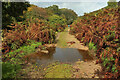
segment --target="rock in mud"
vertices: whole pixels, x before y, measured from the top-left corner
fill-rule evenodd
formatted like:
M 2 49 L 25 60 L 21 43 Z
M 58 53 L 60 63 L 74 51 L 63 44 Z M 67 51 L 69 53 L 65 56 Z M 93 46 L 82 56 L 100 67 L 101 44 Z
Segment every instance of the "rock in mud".
M 35 52 L 38 52 L 42 50 L 39 48 L 35 50 L 37 51 Z
M 47 50 L 41 50 L 42 53 L 48 54 L 50 52 Z

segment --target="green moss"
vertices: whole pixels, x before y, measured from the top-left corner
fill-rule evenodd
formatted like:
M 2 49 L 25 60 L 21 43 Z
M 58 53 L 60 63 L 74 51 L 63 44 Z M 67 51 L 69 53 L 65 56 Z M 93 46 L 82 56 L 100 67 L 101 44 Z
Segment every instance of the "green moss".
M 71 78 L 73 69 L 71 65 L 67 64 L 62 64 L 59 63 L 55 64 L 49 65 L 45 71 L 46 75 L 44 76 L 47 78 Z
M 65 36 L 64 35 L 68 33 L 66 32 L 61 32 L 60 37 L 59 35 L 59 39 L 57 43 L 58 46 L 63 48 L 67 47 L 67 43 L 65 39 Z

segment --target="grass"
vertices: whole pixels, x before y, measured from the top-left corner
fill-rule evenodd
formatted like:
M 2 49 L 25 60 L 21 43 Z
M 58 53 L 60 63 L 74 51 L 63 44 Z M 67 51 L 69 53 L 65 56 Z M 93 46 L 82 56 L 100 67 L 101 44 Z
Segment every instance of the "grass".
M 11 78 L 15 78 L 18 72 L 21 68 L 21 65 L 17 64 L 12 64 L 8 62 L 2 62 L 2 78 L 9 78 L 7 79 Z
M 64 35 L 67 33 L 65 32 L 61 32 L 60 37 L 59 35 L 59 39 L 57 43 L 57 44 L 59 47 L 63 47 L 63 48 L 67 46 L 67 43 L 66 43 Z
M 95 43 L 91 42 L 88 44 L 89 49 L 92 50 L 96 51 L 97 49 L 97 47 L 93 44 Z
M 72 72 L 73 70 L 72 65 L 68 64 L 66 64 L 56 63 L 58 64 L 54 63 L 50 65 L 45 69 L 46 76 L 45 74 L 45 78 L 71 78 L 72 76 Z
M 66 48 L 67 47 L 67 43 L 65 37 L 68 33 L 69 32 L 66 32 L 68 30 L 68 26 L 64 31 L 64 32 L 61 32 L 59 36 L 59 41 L 58 39 L 57 45 L 62 48 Z

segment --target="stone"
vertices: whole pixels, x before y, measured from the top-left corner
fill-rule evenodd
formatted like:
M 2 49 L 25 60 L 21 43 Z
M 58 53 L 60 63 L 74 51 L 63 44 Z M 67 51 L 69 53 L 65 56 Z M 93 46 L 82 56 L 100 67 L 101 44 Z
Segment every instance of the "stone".
M 100 78 L 97 76 L 95 76 L 95 78 Z
M 46 54 L 50 53 L 49 52 L 48 50 L 42 50 L 40 51 Z
M 84 61 L 81 61 L 82 64 Z
M 76 64 L 80 64 L 81 62 L 82 61 L 77 61 Z
M 42 50 L 39 48 L 35 50 L 37 51 L 35 52 L 38 52 Z

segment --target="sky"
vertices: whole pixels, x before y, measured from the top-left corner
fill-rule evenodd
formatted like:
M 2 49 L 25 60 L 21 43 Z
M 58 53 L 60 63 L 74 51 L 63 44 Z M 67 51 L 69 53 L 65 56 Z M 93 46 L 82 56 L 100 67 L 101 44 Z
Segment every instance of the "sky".
M 114 1 L 116 0 L 33 0 L 29 0 L 27 1 L 34 2 L 103 2 Z M 120 1 L 120 0 L 117 0 L 115 1 L 118 1 L 116 2 Z
M 74 10 L 78 15 L 79 16 L 81 16 L 85 14 L 83 13 L 88 13 L 93 11 L 98 10 L 106 6 L 107 6 L 107 2 L 110 0 L 73 0 L 75 1 L 71 0 L 36 0 L 32 1 L 34 0 L 29 0 L 30 4 L 33 4 L 38 6 L 41 7 L 45 8 L 46 7 L 54 5 L 58 5 L 60 9 L 61 8 L 66 8 Z M 116 1 L 118 2 L 119 0 Z

